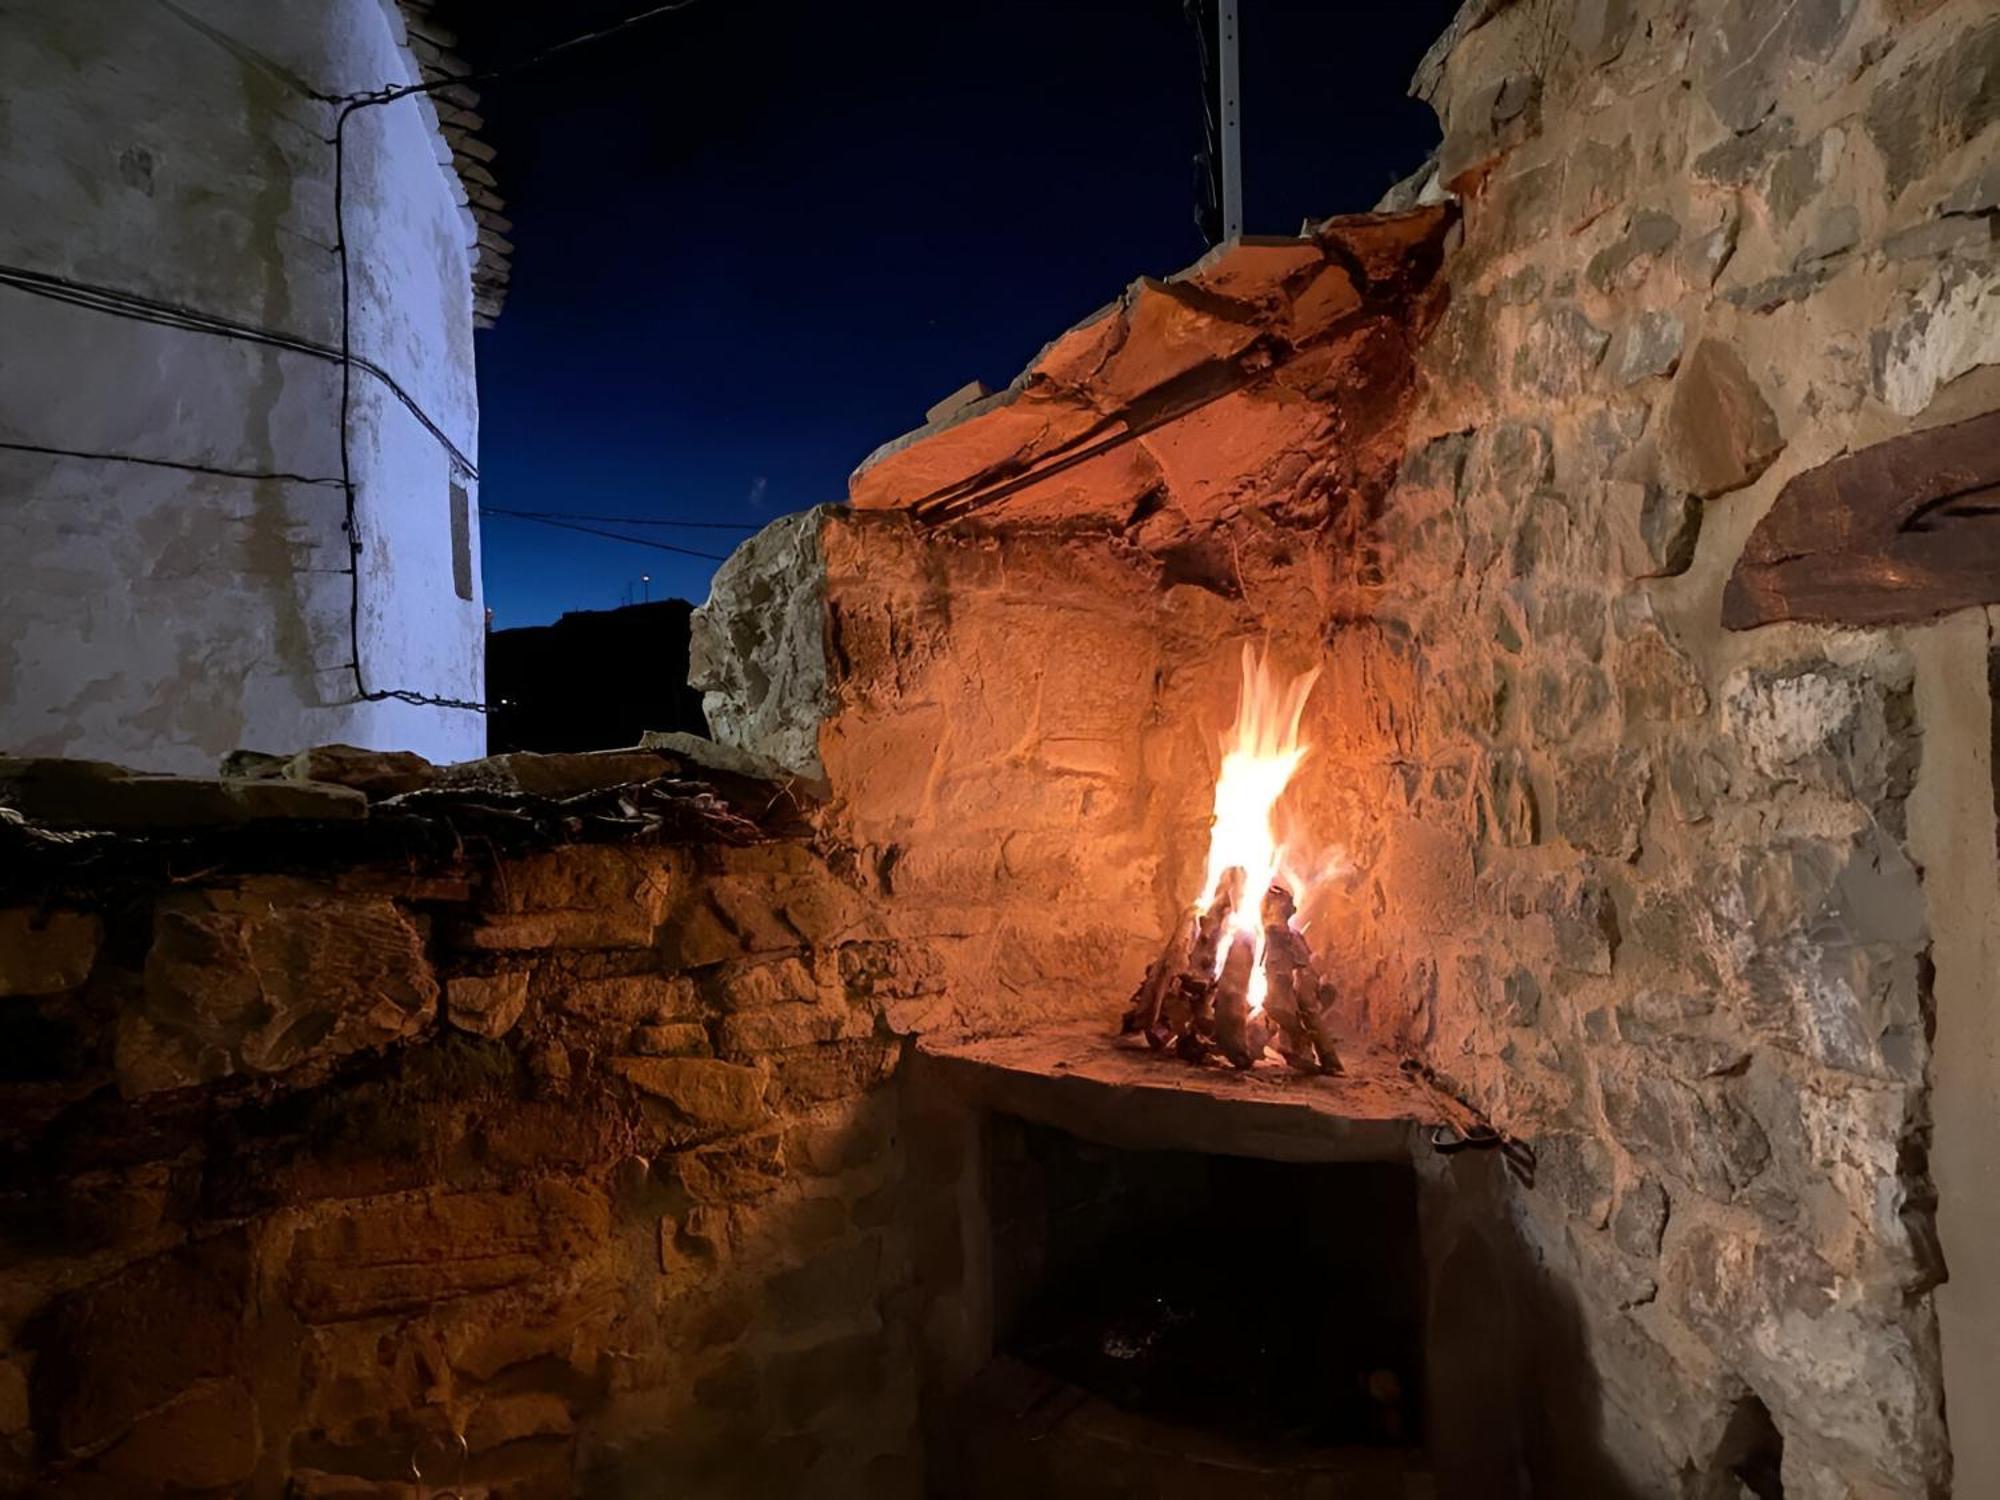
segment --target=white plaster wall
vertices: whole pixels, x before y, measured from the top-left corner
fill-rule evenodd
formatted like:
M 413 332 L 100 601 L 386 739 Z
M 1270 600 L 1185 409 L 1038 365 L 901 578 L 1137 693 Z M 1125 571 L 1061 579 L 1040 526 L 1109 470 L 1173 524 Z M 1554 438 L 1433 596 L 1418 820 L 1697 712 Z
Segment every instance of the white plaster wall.
M 159 459 L 287 479 L 236 478 L 94 459 L 0 452 L 0 753 L 85 755 L 153 769 L 204 772 L 237 746 L 280 751 L 336 740 L 458 759 L 483 752 L 484 720 L 473 712 L 355 698 L 340 470 L 339 367 L 315 356 L 146 324 L 0 287 L 0 442 Z M 332 95 L 415 81 L 394 6 L 380 0 L 0 0 L 0 263 L 107 285 L 337 346 L 340 300 L 333 202 Z M 356 351 L 383 366 L 476 464 L 477 434 L 468 253 L 473 231 L 427 99 L 359 110 L 349 124 L 347 210 Z M 374 376 L 356 372 L 349 434 L 362 548 L 361 637 L 368 686 L 475 700 L 483 695 L 483 628 L 474 527 L 474 600 L 455 595 L 450 544 L 450 462 L 441 446 Z

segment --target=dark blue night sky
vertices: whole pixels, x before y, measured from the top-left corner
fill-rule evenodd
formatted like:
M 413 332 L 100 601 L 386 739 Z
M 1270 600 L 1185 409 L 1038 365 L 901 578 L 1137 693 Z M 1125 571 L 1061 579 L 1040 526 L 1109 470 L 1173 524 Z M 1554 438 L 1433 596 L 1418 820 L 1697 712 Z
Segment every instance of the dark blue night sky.
M 726 523 L 746 530 L 646 530 L 695 551 L 726 553 L 744 533 L 785 512 L 844 496 L 847 473 L 876 444 L 920 423 L 925 408 L 970 378 L 1004 385 L 1049 338 L 1111 298 L 1137 274 L 1171 274 L 1205 249 L 1192 220 L 1201 107 L 1194 40 L 1179 0 L 705 0 L 488 88 L 483 108 L 517 244 L 510 300 L 497 328 L 479 336 L 482 502 L 489 507 Z M 1257 233 L 1294 233 L 1303 218 L 1367 208 L 1435 143 L 1433 116 L 1404 92 L 1417 59 L 1450 19 L 1455 0 L 1242 0 L 1246 228 Z M 492 516 L 483 525 L 486 597 L 498 629 L 616 605 L 650 572 L 652 597 L 703 598 L 715 563 Z M 645 6 L 638 0 L 474 9 L 463 27 L 476 64 L 489 67 Z

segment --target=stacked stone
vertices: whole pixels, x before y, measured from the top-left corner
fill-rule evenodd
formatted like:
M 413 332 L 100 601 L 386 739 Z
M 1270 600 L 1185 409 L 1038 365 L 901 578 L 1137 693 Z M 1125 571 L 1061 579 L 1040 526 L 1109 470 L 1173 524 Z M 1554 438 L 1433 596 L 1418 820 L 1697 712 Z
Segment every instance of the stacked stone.
M 884 1084 L 909 1028 L 935 1005 L 936 969 L 921 946 L 885 938 L 853 889 L 799 842 L 745 847 L 576 846 L 418 873 L 372 867 L 211 879 L 109 909 L 0 910 L 0 1016 L 9 1071 L 0 1093 L 9 1141 L 0 1364 L 0 1488 L 54 1496 L 179 1491 L 396 1496 L 415 1456 L 432 1487 L 514 1498 L 636 1492 L 670 1474 L 693 1494 L 917 1494 L 916 1339 L 926 1310 L 958 1289 L 957 1217 L 949 1195 L 967 1163 L 945 1131 L 912 1154 Z
M 396 10 L 404 22 L 404 42 L 433 106 L 469 222 L 474 326 L 487 329 L 495 325 L 505 302 L 511 278 L 512 226 L 492 165 L 497 152 L 484 138 L 485 120 L 479 113 L 480 95 L 470 84 L 475 72 L 458 51 L 459 37 L 439 19 L 431 0 L 396 0 Z
M 1421 336 L 1413 372 L 1371 350 L 1365 296 L 1334 315 L 1312 350 L 1284 345 L 1326 241 L 1245 245 L 1170 283 L 1150 283 L 1054 343 L 1009 391 L 952 408 L 856 474 L 853 511 L 821 517 L 806 570 L 810 633 L 832 675 L 794 717 L 756 708 L 819 754 L 843 828 L 879 872 L 901 920 L 941 936 L 956 1020 L 980 1032 L 1110 1016 L 1159 951 L 1198 875 L 1233 653 L 1246 637 L 1323 666 L 1287 806 L 1295 829 L 1341 849 L 1345 872 L 1316 886 L 1310 929 L 1340 934 L 1317 956 L 1338 984 L 1341 1033 L 1420 1052 L 1445 1085 L 1542 1150 L 1541 1182 L 1467 1221 L 1468 1246 L 1493 1241 L 1493 1214 L 1517 1223 L 1515 1303 L 1541 1311 L 1491 1339 L 1495 1390 L 1524 1384 L 1549 1398 L 1489 1428 L 1514 1446 L 1463 1490 L 1529 1462 L 1553 1493 L 1651 1492 L 1779 1461 L 1787 1495 L 1927 1495 L 1946 1474 L 1928 1160 L 1932 946 L 1947 939 L 1911 854 L 1919 682 L 1957 681 L 1965 662 L 1933 638 L 1796 629 L 1725 637 L 1721 596 L 1753 525 L 1787 480 L 1852 450 L 1989 411 L 1999 353 L 2000 24 L 1979 0 L 1469 0 L 1416 79 L 1445 126 L 1440 155 L 1383 209 L 1458 198 L 1442 301 L 1404 284 L 1398 330 Z M 1172 410 L 1123 370 L 1209 369 L 1209 404 Z M 755 568 L 717 591 L 715 630 L 755 637 Z M 1268 357 L 1277 379 L 1236 388 L 1219 374 Z M 1393 438 L 1402 461 L 1389 489 L 1372 455 Z M 1554 1409 L 1576 1412 L 1570 1434 L 1540 1428 Z
M 1720 597 L 1748 530 L 1788 478 L 1844 452 L 1991 407 L 1995 387 L 1971 372 L 2000 358 L 2000 265 L 1993 242 L 2000 132 L 2000 22 L 1980 3 L 1750 0 L 1677 6 L 1585 0 L 1575 5 L 1473 5 L 1417 81 L 1446 128 L 1433 179 L 1462 195 L 1465 227 L 1447 265 L 1453 300 L 1426 351 L 1411 446 L 1383 525 L 1390 575 L 1379 613 L 1420 643 L 1425 683 L 1407 745 L 1414 838 L 1457 871 L 1458 934 L 1377 927 L 1423 986 L 1430 1053 L 1508 1131 L 1538 1140 L 1542 1186 L 1507 1203 L 1533 1250 L 1537 1296 L 1555 1286 L 1592 1375 L 1577 1424 L 1602 1434 L 1603 1455 L 1556 1457 L 1560 1493 L 1665 1492 L 1680 1473 L 1729 1473 L 1749 1412 L 1767 1416 L 1787 1496 L 1931 1495 L 1948 1469 L 1932 1286 L 1938 1278 L 1927 1170 L 1931 928 L 1907 829 L 1918 747 L 1912 686 L 1928 646 L 1882 634 L 1787 631 L 1723 638 Z M 1377 899 L 1394 904 L 1407 889 L 1385 875 Z

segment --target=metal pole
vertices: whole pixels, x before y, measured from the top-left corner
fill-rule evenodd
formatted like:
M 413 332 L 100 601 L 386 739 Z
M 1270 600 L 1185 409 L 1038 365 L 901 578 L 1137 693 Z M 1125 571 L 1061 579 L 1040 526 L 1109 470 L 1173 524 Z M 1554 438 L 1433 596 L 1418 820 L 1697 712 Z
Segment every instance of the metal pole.
M 1240 136 L 1238 38 L 1238 0 L 1219 0 L 1219 59 L 1221 142 L 1222 232 L 1224 240 L 1240 237 L 1243 229 Z

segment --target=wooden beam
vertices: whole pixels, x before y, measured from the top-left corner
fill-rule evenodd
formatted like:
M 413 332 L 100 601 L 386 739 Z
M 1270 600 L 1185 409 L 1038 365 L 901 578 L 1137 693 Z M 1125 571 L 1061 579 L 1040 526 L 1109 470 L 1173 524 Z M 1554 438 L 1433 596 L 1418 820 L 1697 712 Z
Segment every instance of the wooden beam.
M 1921 621 L 1964 607 L 2000 602 L 2000 410 L 1970 420 L 1900 437 L 1833 460 L 1793 477 L 1752 533 L 1724 592 L 1723 623 L 1733 630 L 1786 620 L 1870 626 Z

